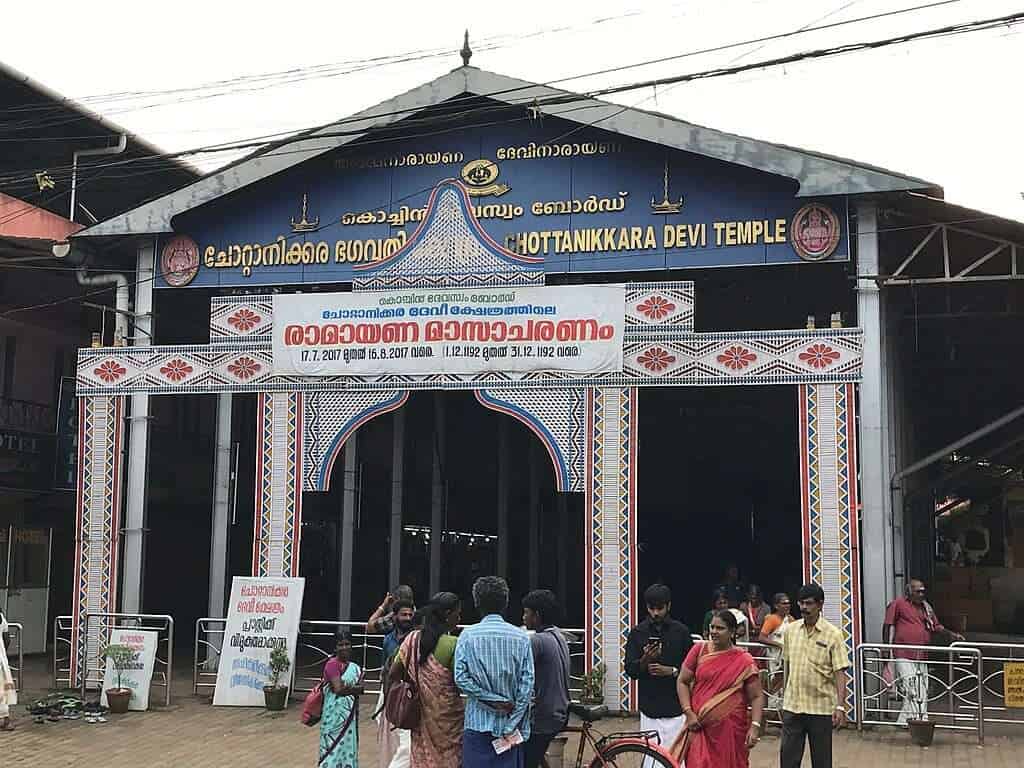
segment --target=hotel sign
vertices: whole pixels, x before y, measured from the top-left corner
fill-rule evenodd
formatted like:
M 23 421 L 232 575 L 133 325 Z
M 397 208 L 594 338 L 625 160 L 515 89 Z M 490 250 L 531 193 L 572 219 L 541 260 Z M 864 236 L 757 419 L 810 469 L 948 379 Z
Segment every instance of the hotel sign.
M 481 288 L 318 294 L 275 295 L 273 329 L 273 371 L 275 375 L 330 376 L 463 374 L 546 371 L 585 375 L 623 371 L 624 285 L 587 286 L 525 287 L 493 289 Z

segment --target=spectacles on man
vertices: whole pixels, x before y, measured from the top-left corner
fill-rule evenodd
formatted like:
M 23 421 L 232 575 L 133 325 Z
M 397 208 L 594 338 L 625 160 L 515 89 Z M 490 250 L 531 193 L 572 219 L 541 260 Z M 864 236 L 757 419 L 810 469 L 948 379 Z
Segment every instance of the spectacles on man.
M 922 594 L 926 593 L 926 588 L 922 587 L 918 588 L 915 588 L 911 589 L 911 592 L 917 594 Z

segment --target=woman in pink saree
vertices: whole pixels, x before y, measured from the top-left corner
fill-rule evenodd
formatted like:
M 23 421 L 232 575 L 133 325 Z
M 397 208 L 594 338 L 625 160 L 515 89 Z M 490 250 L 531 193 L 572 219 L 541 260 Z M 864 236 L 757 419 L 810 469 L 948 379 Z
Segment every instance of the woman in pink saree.
M 670 751 L 677 760 L 688 768 L 749 768 L 749 751 L 759 741 L 763 720 L 764 702 L 759 673 L 751 655 L 734 644 L 738 622 L 730 610 L 715 611 L 710 623 L 710 641 L 693 645 L 678 676 L 677 691 L 686 719 L 686 725 Z M 748 703 L 752 711 L 748 715 Z
M 456 627 L 461 616 L 461 603 L 458 596 L 449 592 L 442 592 L 433 596 L 429 604 L 420 611 L 423 621 L 422 629 L 414 631 L 405 639 L 391 667 L 390 681 L 395 682 L 405 677 L 418 687 L 421 712 L 419 725 L 411 731 L 411 751 L 410 768 L 452 768 L 461 765 L 464 705 L 454 681 L 453 673 L 456 639 L 451 633 Z

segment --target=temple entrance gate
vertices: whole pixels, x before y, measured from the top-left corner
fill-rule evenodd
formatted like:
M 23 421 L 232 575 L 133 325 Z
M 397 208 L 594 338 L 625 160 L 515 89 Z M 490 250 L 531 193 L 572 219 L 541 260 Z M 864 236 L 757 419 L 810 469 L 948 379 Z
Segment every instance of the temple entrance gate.
M 302 491 L 323 490 L 341 448 L 362 423 L 403 406 L 411 390 L 472 390 L 483 405 L 516 418 L 538 435 L 551 459 L 559 492 L 585 494 L 586 525 L 587 665 L 607 664 L 606 700 L 618 708 L 635 708 L 635 688 L 622 671 L 622 648 L 638 609 L 636 532 L 637 388 L 652 386 L 790 385 L 796 388 L 800 439 L 803 572 L 826 590 L 826 616 L 845 631 L 851 651 L 861 635 L 855 427 L 855 385 L 861 378 L 862 332 L 853 329 L 697 333 L 693 329 L 694 285 L 688 281 L 626 284 L 621 371 L 579 376 L 553 372 L 347 376 L 303 376 L 275 373 L 272 344 L 274 301 L 272 296 L 219 297 L 212 300 L 210 345 L 84 349 L 79 356 L 80 428 L 78 510 L 72 669 L 78 674 L 98 651 L 100 638 L 81 631 L 84 614 L 116 611 L 124 399 L 133 394 L 257 392 L 258 396 L 255 522 L 252 563 L 253 575 L 297 575 L 302 531 Z M 354 292 L 540 286 L 545 280 L 537 259 L 518 255 L 498 245 L 480 228 L 463 185 L 447 179 L 434 189 L 423 224 L 395 255 L 357 269 Z

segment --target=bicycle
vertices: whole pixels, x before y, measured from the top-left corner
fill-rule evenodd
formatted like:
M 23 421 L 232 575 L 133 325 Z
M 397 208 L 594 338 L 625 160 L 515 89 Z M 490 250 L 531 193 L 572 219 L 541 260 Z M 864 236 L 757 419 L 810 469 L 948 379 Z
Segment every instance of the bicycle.
M 596 706 L 571 703 L 569 707 L 570 713 L 580 718 L 580 725 L 567 725 L 561 733 L 581 734 L 574 768 L 583 768 L 585 744 L 589 744 L 594 754 L 588 768 L 678 768 L 678 764 L 660 743 L 657 731 L 617 732 L 595 738 L 591 731 L 594 723 L 606 715 L 608 711 L 605 705 Z M 542 762 L 543 768 L 550 768 L 546 758 Z

